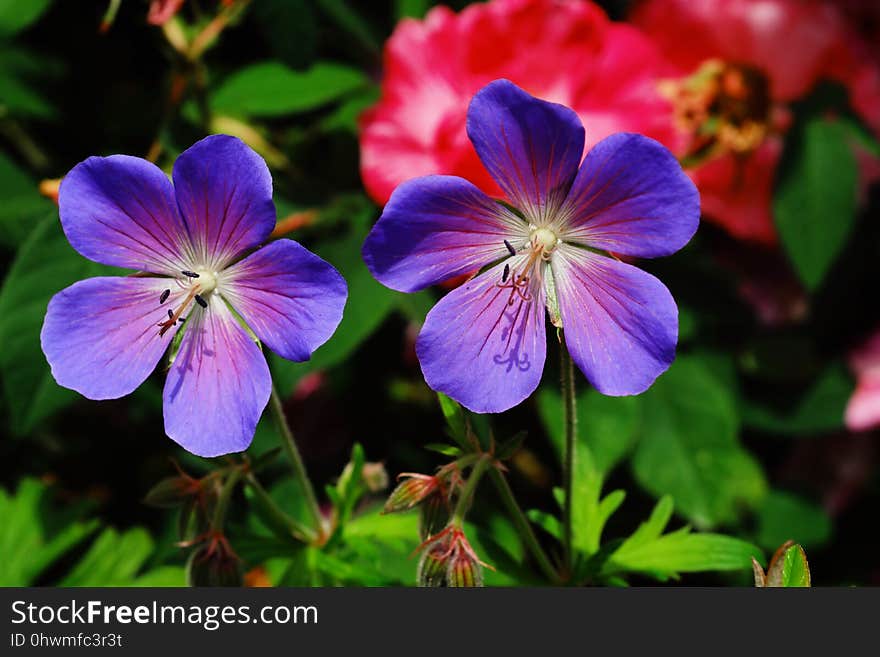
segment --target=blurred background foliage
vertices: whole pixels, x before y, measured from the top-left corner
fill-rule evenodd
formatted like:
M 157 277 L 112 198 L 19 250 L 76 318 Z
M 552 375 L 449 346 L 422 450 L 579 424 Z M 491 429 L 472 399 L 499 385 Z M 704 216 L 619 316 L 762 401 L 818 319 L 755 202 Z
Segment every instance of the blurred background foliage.
M 243 560 L 246 583 L 385 584 L 414 582 L 418 522 L 415 514 L 379 516 L 382 487 L 358 486 L 356 491 L 339 478 L 348 462 L 358 471 L 380 461 L 393 479 L 401 471 L 431 472 L 443 458 L 422 447 L 445 439 L 444 417 L 433 393 L 423 384 L 412 343 L 421 319 L 443 290 L 403 296 L 381 286 L 370 275 L 360 258 L 361 243 L 380 210 L 364 194 L 358 171 L 358 115 L 378 99 L 382 44 L 401 17 L 423 15 L 431 3 L 425 0 L 347 4 L 341 0 L 254 0 L 252 3 L 187 2 L 182 17 L 164 29 L 146 23 L 147 3 L 123 0 L 108 29 L 98 33 L 109 3 L 0 0 L 0 584 L 182 585 L 187 554 L 177 547 L 177 512 L 153 508 L 143 503 L 154 483 L 174 474 L 170 458 L 192 473 L 207 473 L 208 464 L 181 451 L 161 433 L 161 374 L 152 377 L 132 397 L 93 403 L 55 385 L 38 343 L 44 308 L 52 294 L 80 279 L 106 270 L 71 250 L 60 229 L 56 208 L 39 183 L 59 177 L 90 154 L 124 153 L 149 156 L 167 169 L 177 154 L 209 131 L 237 134 L 259 151 L 273 169 L 279 225 L 341 270 L 351 290 L 344 320 L 335 337 L 308 362 L 269 361 L 314 481 L 338 491 L 334 506 L 349 504 L 355 511 L 334 551 L 296 547 L 273 533 L 271 515 L 250 494 L 230 511 L 232 545 Z M 647 266 L 670 287 L 682 310 L 679 357 L 667 374 L 641 397 L 607 398 L 579 383 L 580 436 L 590 451 L 579 477 L 580 547 L 587 556 L 601 554 L 600 534 L 630 538 L 612 545 L 584 571 L 587 580 L 621 584 L 681 577 L 686 584 L 750 584 L 750 556 L 765 557 L 792 538 L 807 549 L 815 583 L 820 585 L 880 584 L 875 522 L 880 499 L 876 435 L 850 432 L 843 425 L 844 408 L 855 386 L 846 364 L 846 352 L 876 324 L 880 205 L 876 187 L 857 208 L 856 165 L 840 124 L 822 120 L 838 90 L 821 88 L 797 109 L 775 195 L 777 224 L 792 271 L 810 293 L 811 312 L 803 321 L 777 328 L 760 322 L 738 293 L 738 263 L 761 257 L 705 224 L 692 244 L 677 256 Z M 559 480 L 558 452 L 562 448 L 557 364 L 551 354 L 542 389 L 522 406 L 492 420 L 496 436 L 528 432 L 507 477 L 548 545 L 558 531 L 552 483 Z M 486 484 L 473 511 L 472 544 L 497 569 L 487 573 L 487 584 L 536 583 L 509 519 Z M 267 465 L 275 502 L 295 515 L 300 497 L 278 464 Z M 175 50 L 219 15 L 227 16 L 218 39 L 201 44 L 196 58 Z M 267 417 L 258 428 L 251 455 L 271 451 L 277 444 L 275 428 Z M 624 16 L 625 2 L 602 2 L 613 17 Z

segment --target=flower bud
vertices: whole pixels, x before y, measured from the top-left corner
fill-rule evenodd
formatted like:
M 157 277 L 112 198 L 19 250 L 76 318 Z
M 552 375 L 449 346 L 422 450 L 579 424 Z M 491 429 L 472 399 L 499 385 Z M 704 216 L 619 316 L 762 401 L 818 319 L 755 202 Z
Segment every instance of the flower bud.
M 233 550 L 224 536 L 218 534 L 213 536 L 192 553 L 187 563 L 187 581 L 189 586 L 196 587 L 216 587 L 220 586 L 239 587 L 243 584 L 243 574 L 240 560 Z
M 411 509 L 441 488 L 441 482 L 438 477 L 412 473 L 404 473 L 399 477 L 407 477 L 390 494 L 383 509 L 383 513 L 392 513 Z
M 444 541 L 434 543 L 424 550 L 418 565 L 417 572 L 417 585 L 420 587 L 440 587 L 445 586 L 446 582 L 447 565 L 449 560 L 448 545 Z
M 453 543 L 451 555 L 447 564 L 446 580 L 449 587 L 483 587 L 483 576 L 481 563 L 462 532 L 458 531 Z
M 427 497 L 419 507 L 419 531 L 422 542 L 426 540 L 442 531 L 447 524 L 449 520 L 450 511 L 448 501 L 439 491 Z

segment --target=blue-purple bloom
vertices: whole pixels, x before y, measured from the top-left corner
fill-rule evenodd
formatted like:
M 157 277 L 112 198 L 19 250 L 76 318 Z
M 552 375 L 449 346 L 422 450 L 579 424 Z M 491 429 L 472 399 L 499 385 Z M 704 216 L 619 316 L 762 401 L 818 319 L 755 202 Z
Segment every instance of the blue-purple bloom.
M 396 189 L 363 246 L 363 256 L 372 274 L 387 287 L 410 293 L 444 280 L 486 269 L 441 299 L 427 316 L 415 347 L 427 383 L 476 412 L 501 412 L 527 398 L 540 383 L 546 352 L 545 306 L 553 324 L 561 328 L 573 360 L 596 389 L 607 395 L 637 394 L 645 390 L 673 361 L 678 333 L 678 311 L 670 292 L 658 279 L 612 256 L 659 257 L 681 249 L 698 229 L 699 194 L 672 154 L 658 142 L 637 134 L 617 133 L 597 143 L 581 162 L 585 140 L 584 128 L 576 114 L 567 107 L 536 99 L 507 80 L 495 80 L 476 94 L 468 108 L 467 133 L 481 160 L 507 196 L 503 203 L 490 198 L 468 181 L 454 176 L 431 175 L 407 181 Z
M 217 134 L 202 140 L 180 155 L 173 166 L 173 182 L 153 163 L 131 156 L 92 157 L 74 167 L 61 184 L 59 198 L 61 224 L 69 241 L 80 254 L 99 263 L 137 270 L 139 274 L 123 277 L 99 277 L 80 281 L 55 295 L 49 304 L 41 334 L 42 347 L 57 382 L 92 399 L 114 399 L 131 393 L 150 375 L 178 332 L 184 331 L 163 389 L 165 433 L 194 455 L 213 456 L 244 450 L 252 440 L 258 420 L 269 399 L 272 385 L 268 366 L 254 335 L 283 358 L 302 362 L 332 335 L 341 320 L 348 290 L 344 280 L 332 266 L 291 239 L 276 240 L 261 248 L 276 224 L 271 175 L 263 159 L 237 138 Z

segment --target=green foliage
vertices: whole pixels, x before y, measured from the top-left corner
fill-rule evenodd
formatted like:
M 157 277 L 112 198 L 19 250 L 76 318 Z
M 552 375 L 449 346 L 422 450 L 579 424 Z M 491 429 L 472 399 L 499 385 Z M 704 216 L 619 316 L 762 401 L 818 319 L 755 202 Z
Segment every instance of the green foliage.
M 813 436 L 842 427 L 845 407 L 853 391 L 853 381 L 840 364 L 834 364 L 826 369 L 810 386 L 793 407 L 781 410 L 752 401 L 745 404 L 743 410 L 743 420 L 747 425 L 767 432 L 793 436 Z
M 794 545 L 787 549 L 783 558 L 783 563 L 781 581 L 781 586 L 786 587 L 811 587 L 811 575 L 805 551 L 800 545 Z
M 762 502 L 757 513 L 757 542 L 766 549 L 773 549 L 787 540 L 792 540 L 811 548 L 820 547 L 828 541 L 832 532 L 831 520 L 821 507 L 795 494 L 779 490 L 771 490 Z
M 36 22 L 51 5 L 52 0 L 28 0 L 24 3 L 20 0 L 0 0 L 0 39 L 8 38 L 23 30 Z
M 251 117 L 273 117 L 314 110 L 341 99 L 350 94 L 364 89 L 369 83 L 365 75 L 356 69 L 328 62 L 320 62 L 303 72 L 296 71 L 277 61 L 265 61 L 239 70 L 221 83 L 211 96 L 210 103 L 212 110 L 217 113 Z
M 641 423 L 641 397 L 611 397 L 603 395 L 593 389 L 582 386 L 577 399 L 579 438 L 588 448 L 592 455 L 593 464 L 600 473 L 607 473 L 632 451 Z M 557 388 L 548 385 L 541 388 L 537 396 L 538 408 L 546 430 L 560 456 L 563 450 L 564 433 L 562 399 Z
M 854 223 L 856 206 L 857 163 L 851 147 L 848 130 L 841 123 L 813 117 L 788 140 L 787 166 L 782 171 L 774 198 L 774 214 L 783 245 L 801 279 L 809 289 L 815 289 L 820 285 L 829 269 L 845 244 Z
M 15 247 L 21 244 L 34 229 L 39 222 L 49 214 L 56 214 L 52 202 L 38 194 L 37 182 L 0 152 L 0 198 L 4 199 L 0 207 L 0 244 L 10 247 Z M 2 86 L 0 86 L 0 96 L 2 96 Z M 2 85 L 2 76 L 0 76 L 0 85 Z
M 679 512 L 701 529 L 735 521 L 743 508 L 758 504 L 766 490 L 766 483 L 759 464 L 740 444 L 738 439 L 739 421 L 733 397 L 700 359 L 681 355 L 672 366 L 642 397 L 644 412 L 641 435 L 632 462 L 635 477 L 646 490 L 657 496 L 671 495 Z
M 82 505 L 62 507 L 54 502 L 52 488 L 35 479 L 24 478 L 13 496 L 0 489 L 0 564 L 0 586 L 31 586 L 64 556 L 66 563 L 74 550 L 94 534 L 100 523 L 96 520 L 83 520 L 85 509 Z M 136 528 L 120 533 L 108 527 L 91 544 L 89 548 L 55 584 L 62 586 L 181 586 L 184 582 L 182 567 L 164 566 L 145 571 L 144 566 L 154 553 L 154 541 L 144 529 Z
M 14 433 L 23 434 L 32 430 L 39 422 L 77 398 L 77 393 L 60 387 L 55 383 L 40 346 L 40 332 L 46 308 L 51 297 L 65 287 L 81 279 L 108 273 L 110 269 L 87 260 L 72 250 L 63 234 L 57 217 L 55 213 L 38 223 L 20 249 L 0 290 L 0 342 L 5 346 L 0 352 L 0 369 L 5 397 L 10 413 L 10 426 Z

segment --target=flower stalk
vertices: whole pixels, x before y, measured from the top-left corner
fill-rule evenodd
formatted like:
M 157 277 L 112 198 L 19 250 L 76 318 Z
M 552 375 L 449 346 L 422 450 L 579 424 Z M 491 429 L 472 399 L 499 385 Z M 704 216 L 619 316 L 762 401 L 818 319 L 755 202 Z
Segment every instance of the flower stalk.
M 564 565 L 567 572 L 571 572 L 573 560 L 572 532 L 573 480 L 576 464 L 577 418 L 574 373 L 574 365 L 564 340 L 560 340 L 561 389 L 563 404 L 564 435 L 563 474 L 564 502 L 563 517 L 563 535 Z
M 324 534 L 323 525 L 319 504 L 292 431 L 285 415 L 282 402 L 273 384 L 271 392 L 270 406 L 277 423 L 281 436 L 281 445 L 291 464 L 295 478 L 299 481 L 302 487 L 306 501 L 306 506 L 313 520 L 316 537 L 320 539 Z

